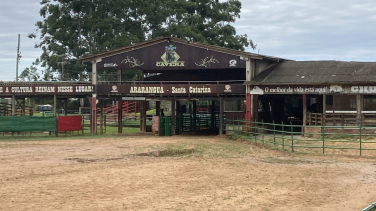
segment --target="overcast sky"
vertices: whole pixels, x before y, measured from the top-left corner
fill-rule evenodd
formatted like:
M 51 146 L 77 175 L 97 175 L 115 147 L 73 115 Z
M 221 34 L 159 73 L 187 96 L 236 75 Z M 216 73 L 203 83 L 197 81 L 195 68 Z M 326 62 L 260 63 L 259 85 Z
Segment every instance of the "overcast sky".
M 331 60 L 354 61 L 376 61 L 376 2 L 372 0 L 241 0 L 243 5 L 241 16 L 234 25 L 237 30 L 238 34 L 247 34 L 257 46 L 256 52 L 250 49 L 246 51 L 272 56 L 296 60 Z M 39 16 L 40 0 L 3 0 L 0 9 L 0 81 L 10 81 L 15 80 L 17 43 L 17 35 L 21 34 L 21 48 L 22 56 L 19 66 L 19 73 L 33 62 L 42 52 L 38 49 L 33 48 L 37 40 L 27 38 L 27 35 L 35 30 L 35 23 L 42 18 Z

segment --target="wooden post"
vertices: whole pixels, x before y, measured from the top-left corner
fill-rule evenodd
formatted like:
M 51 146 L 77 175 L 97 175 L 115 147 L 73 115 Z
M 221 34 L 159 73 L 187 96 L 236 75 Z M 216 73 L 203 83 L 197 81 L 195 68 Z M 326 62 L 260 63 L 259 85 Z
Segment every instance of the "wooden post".
M 192 108 L 193 106 L 192 110 L 193 110 L 192 114 L 193 118 L 192 123 L 193 127 L 193 131 L 196 131 L 197 123 L 196 125 L 197 121 L 196 123 L 197 119 L 197 101 L 193 101 L 193 105 Z
M 325 125 L 326 119 L 326 99 L 327 95 L 324 94 L 323 97 L 323 110 L 322 123 L 320 124 Z
M 305 129 L 307 120 L 307 98 L 306 94 L 304 94 L 302 95 L 303 105 L 303 120 L 302 135 L 304 136 Z
M 122 130 L 123 124 L 122 125 L 123 120 L 122 122 L 123 112 L 122 106 L 123 104 L 123 99 L 122 101 L 121 99 L 117 101 L 117 105 L 118 121 L 118 134 L 122 134 Z
M 141 101 L 140 116 L 140 131 L 142 132 L 146 132 L 146 101 L 144 100 L 145 101 Z
M 363 117 L 362 119 L 363 102 L 363 95 L 359 94 L 358 93 L 356 97 L 357 103 L 357 114 L 356 119 L 358 127 L 359 126 L 361 126 L 363 121 L 362 122 Z
M 90 121 L 91 125 L 91 134 L 96 135 L 97 133 L 97 110 L 96 101 L 96 97 L 91 97 L 91 104 L 90 102 L 91 110 L 91 123 Z
M 101 101 L 100 102 L 100 134 L 103 135 L 103 123 L 104 117 L 103 119 L 104 114 L 103 110 L 104 106 L 104 100 L 103 100 Z
M 156 101 L 156 116 L 160 116 L 161 102 L 162 101 Z
M 25 116 L 26 112 L 25 113 L 26 106 L 26 102 L 25 98 L 22 98 L 21 101 L 21 115 L 24 116 Z
M 95 93 L 93 93 L 91 99 L 90 98 L 91 114 L 90 124 L 91 126 L 91 134 L 97 134 L 97 105 L 96 107 L 97 94 Z M 96 63 L 101 61 L 101 59 L 96 58 L 91 61 L 92 65 L 92 84 L 93 86 L 97 85 L 97 74 Z
M 251 109 L 252 95 L 247 91 L 246 95 L 246 99 L 244 104 L 245 108 L 244 107 L 245 113 L 244 119 L 245 121 L 245 130 L 246 134 L 252 130 L 251 128 L 251 124 L 249 123 L 253 122 L 253 118 Z M 247 84 L 247 88 L 246 90 L 249 90 L 249 86 Z
M 54 103 L 53 108 L 54 112 L 54 116 L 58 116 L 57 109 L 57 95 L 54 95 Z
M 252 95 L 253 97 L 253 104 L 252 108 L 253 110 L 252 114 L 253 118 L 253 121 L 257 121 L 255 122 L 259 121 L 258 118 L 259 114 L 258 116 L 258 110 L 259 106 L 258 103 L 259 95 L 254 94 Z
M 219 127 L 219 135 L 223 135 L 224 118 L 224 110 L 223 97 L 220 97 L 220 111 L 219 118 L 220 122 Z
M 175 135 L 175 131 L 176 115 L 176 109 L 175 98 L 172 98 L 171 103 L 171 135 Z
M 214 130 L 215 128 L 215 102 L 213 99 L 211 102 L 211 130 Z

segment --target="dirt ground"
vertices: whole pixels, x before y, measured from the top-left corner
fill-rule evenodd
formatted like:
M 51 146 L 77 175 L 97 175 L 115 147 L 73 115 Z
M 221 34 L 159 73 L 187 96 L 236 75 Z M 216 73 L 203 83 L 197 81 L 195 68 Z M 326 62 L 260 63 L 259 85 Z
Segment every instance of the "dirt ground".
M 271 210 L 306 210 L 347 211 L 360 210 L 376 201 L 376 174 L 375 157 L 294 154 L 265 148 L 241 141 L 232 141 L 216 136 L 179 136 L 167 137 L 145 136 L 116 136 L 108 138 L 88 139 L 66 139 L 35 141 L 0 141 L 0 210 L 154 210 L 259 210 L 264 211 Z

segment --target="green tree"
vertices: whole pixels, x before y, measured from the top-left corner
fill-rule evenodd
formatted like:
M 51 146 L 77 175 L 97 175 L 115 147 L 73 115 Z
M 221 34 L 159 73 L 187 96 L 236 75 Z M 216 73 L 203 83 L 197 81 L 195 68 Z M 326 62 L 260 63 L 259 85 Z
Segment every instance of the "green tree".
M 44 20 L 36 22 L 36 31 L 30 34 L 29 38 L 39 38 L 39 42 L 34 47 L 42 49 L 42 54 L 34 64 L 23 72 L 22 78 L 36 79 L 34 76 L 29 76 L 35 69 L 37 65 L 43 68 L 43 80 L 50 80 L 56 78 L 56 73 L 62 73 L 64 63 L 64 78 L 70 80 L 82 80 L 87 77 L 87 71 L 91 70 L 91 65 L 82 63 L 80 58 L 86 55 L 90 55 L 125 46 L 161 36 L 172 36 L 189 40 L 241 50 L 246 46 L 255 47 L 250 39 L 249 41 L 246 35 L 237 35 L 234 27 L 230 25 L 240 16 L 241 4 L 239 0 L 230 0 L 223 2 L 216 0 L 156 0 L 152 1 L 146 0 L 42 0 L 40 14 Z M 127 75 L 131 78 L 135 75 Z
M 192 0 L 188 1 L 184 0 L 179 0 L 175 1 L 164 1 L 167 3 L 165 12 L 166 18 L 164 22 L 161 23 L 149 22 L 149 38 L 153 38 L 161 36 L 172 36 L 185 39 L 189 41 L 198 42 L 239 50 L 244 50 L 244 47 L 251 46 L 254 50 L 257 46 L 253 44 L 252 40 L 248 40 L 247 35 L 237 35 L 235 28 L 230 24 L 235 22 L 237 18 L 240 18 L 241 2 L 237 0 L 229 0 L 225 2 L 220 2 L 217 0 Z M 153 15 L 159 15 L 157 14 L 151 14 L 151 18 L 148 20 L 153 20 Z M 155 7 L 154 11 L 158 11 L 158 7 Z

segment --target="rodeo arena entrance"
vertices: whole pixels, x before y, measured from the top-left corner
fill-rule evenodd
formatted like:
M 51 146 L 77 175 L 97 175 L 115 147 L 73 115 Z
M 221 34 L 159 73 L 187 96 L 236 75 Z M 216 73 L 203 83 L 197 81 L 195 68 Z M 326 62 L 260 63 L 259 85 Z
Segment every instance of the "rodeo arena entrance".
M 106 115 L 116 113 L 118 133 L 122 133 L 123 124 L 133 118 L 139 120 L 140 132 L 158 132 L 167 135 L 200 133 L 225 134 L 228 127 L 227 121 L 240 119 L 250 123 L 255 122 L 291 123 L 299 125 L 355 125 L 376 126 L 376 63 L 370 62 L 312 61 L 295 61 L 229 49 L 221 47 L 186 41 L 178 38 L 160 38 L 91 56 L 85 57 L 83 61 L 92 63 L 92 81 L 87 83 L 57 82 L 0 82 L 0 97 L 10 99 L 11 112 L 0 110 L 0 132 L 12 132 L 38 130 L 46 130 L 46 128 L 38 128 L 37 125 L 50 125 L 47 131 L 63 131 L 82 130 L 82 116 L 68 116 L 67 103 L 69 98 L 90 98 L 90 133 L 95 134 L 103 134 L 103 127 L 106 123 Z M 38 122 L 40 119 L 32 119 L 15 121 L 15 117 L 27 116 L 25 99 L 35 97 L 53 97 L 54 103 L 52 112 L 55 117 L 47 122 Z M 128 71 L 142 71 L 141 78 L 136 81 L 122 81 L 122 73 Z M 102 81 L 97 78 L 104 72 L 113 72 L 117 75 L 118 81 Z M 133 116 L 128 114 L 131 104 L 134 112 Z M 108 110 L 109 104 L 116 105 Z M 64 110 L 60 115 L 59 109 Z M 148 109 L 154 113 L 147 113 Z

